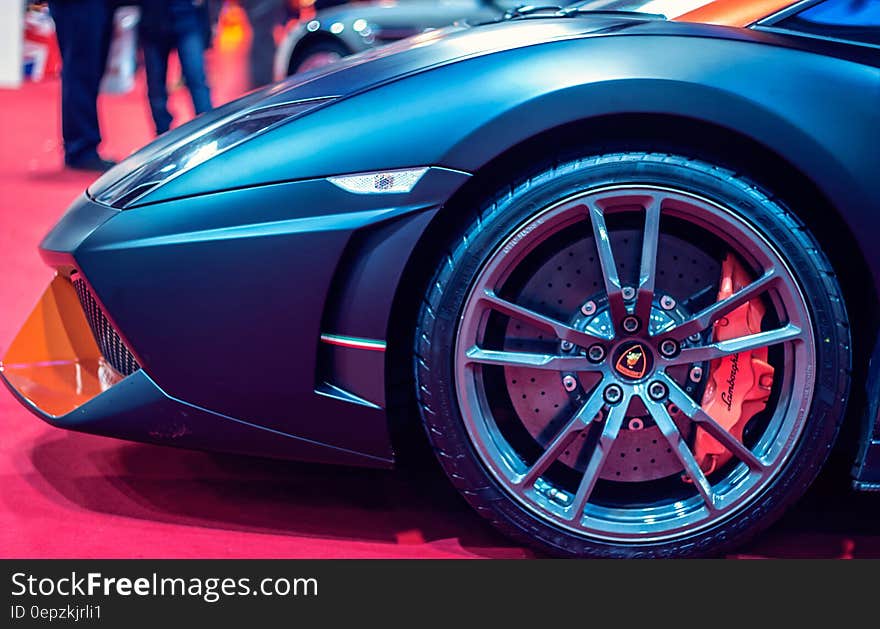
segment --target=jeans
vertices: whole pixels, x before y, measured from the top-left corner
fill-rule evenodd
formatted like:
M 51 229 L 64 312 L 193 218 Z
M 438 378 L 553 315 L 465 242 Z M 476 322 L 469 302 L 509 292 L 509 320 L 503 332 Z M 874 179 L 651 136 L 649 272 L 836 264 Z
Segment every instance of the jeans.
M 65 162 L 70 164 L 97 157 L 97 148 L 101 141 L 97 109 L 97 99 L 107 60 L 113 27 L 113 5 L 105 0 L 50 0 L 49 5 L 54 22 L 62 61 L 61 83 L 62 135 L 64 144 Z
M 170 128 L 172 117 L 167 108 L 167 70 L 169 56 L 172 50 L 177 49 L 185 82 L 190 93 L 196 114 L 204 113 L 212 108 L 205 72 L 204 55 L 205 46 L 203 34 L 195 29 L 156 38 L 143 38 L 142 44 L 147 80 L 149 102 L 157 134 L 162 134 Z
M 251 88 L 257 88 L 273 82 L 274 78 L 274 59 L 276 48 L 273 31 L 276 26 L 284 23 L 285 11 L 285 5 L 284 0 L 244 0 L 243 5 L 252 29 L 252 38 L 249 54 L 250 76 Z

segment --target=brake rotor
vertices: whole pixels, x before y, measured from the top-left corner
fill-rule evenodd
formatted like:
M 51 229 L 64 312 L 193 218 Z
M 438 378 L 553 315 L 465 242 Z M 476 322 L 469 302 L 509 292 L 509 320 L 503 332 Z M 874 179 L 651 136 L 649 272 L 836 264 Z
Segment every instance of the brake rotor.
M 610 332 L 610 322 L 604 302 L 604 284 L 593 238 L 585 238 L 564 248 L 541 265 L 525 283 L 516 299 L 518 303 L 583 329 L 587 324 L 593 332 Z M 545 447 L 585 399 L 585 393 L 594 385 L 587 374 L 581 374 L 578 389 L 570 392 L 563 387 L 558 373 L 517 367 L 505 367 L 504 371 L 508 394 L 515 412 L 524 427 L 541 447 Z M 644 482 L 680 474 L 683 466 L 641 403 L 635 399 L 602 470 L 600 478 L 621 482 Z M 714 297 L 720 272 L 718 261 L 682 239 L 661 233 L 658 254 L 657 294 L 671 295 L 676 301 L 675 307 L 666 311 L 656 306 L 651 319 L 684 320 L 688 313 L 687 304 L 678 303 L 679 297 L 705 293 Z M 559 344 L 553 336 L 512 318 L 507 325 L 504 349 L 512 351 L 525 351 L 555 354 L 560 352 Z M 638 272 L 641 244 L 639 231 L 617 231 L 610 234 L 622 283 Z M 583 431 L 558 460 L 564 464 L 582 473 L 592 450 Z M 587 317 L 581 313 L 581 306 L 590 299 L 596 304 L 596 314 Z M 694 392 L 694 383 L 687 382 L 687 368 L 674 378 Z M 673 418 L 682 430 L 688 427 L 688 421 L 678 419 L 673 411 Z

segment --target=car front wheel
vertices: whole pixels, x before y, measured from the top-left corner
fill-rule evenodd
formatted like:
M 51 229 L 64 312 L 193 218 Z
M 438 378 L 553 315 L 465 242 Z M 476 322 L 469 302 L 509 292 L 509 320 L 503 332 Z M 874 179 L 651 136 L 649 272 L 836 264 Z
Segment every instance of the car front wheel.
M 636 557 L 714 555 L 731 549 L 774 521 L 813 481 L 837 436 L 849 383 L 850 349 L 847 318 L 838 283 L 818 243 L 792 212 L 748 179 L 698 159 L 647 153 L 623 153 L 588 157 L 548 168 L 491 195 L 465 231 L 452 241 L 434 277 L 419 316 L 415 344 L 416 390 L 427 434 L 447 475 L 473 507 L 505 533 L 556 556 Z

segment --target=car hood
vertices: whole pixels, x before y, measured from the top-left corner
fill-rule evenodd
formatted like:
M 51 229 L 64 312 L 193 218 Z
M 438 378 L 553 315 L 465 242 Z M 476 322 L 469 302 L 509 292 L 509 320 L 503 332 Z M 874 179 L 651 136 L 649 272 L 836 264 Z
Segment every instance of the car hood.
M 312 72 L 296 75 L 282 82 L 250 93 L 197 118 L 161 136 L 108 171 L 89 188 L 89 195 L 94 197 L 112 183 L 121 179 L 172 147 L 176 147 L 208 126 L 226 119 L 233 119 L 251 110 L 308 99 L 330 97 L 343 98 L 402 77 L 465 59 L 557 40 L 614 33 L 639 25 L 650 19 L 597 15 L 562 18 L 520 19 L 475 26 L 460 24 L 432 31 L 358 54 Z

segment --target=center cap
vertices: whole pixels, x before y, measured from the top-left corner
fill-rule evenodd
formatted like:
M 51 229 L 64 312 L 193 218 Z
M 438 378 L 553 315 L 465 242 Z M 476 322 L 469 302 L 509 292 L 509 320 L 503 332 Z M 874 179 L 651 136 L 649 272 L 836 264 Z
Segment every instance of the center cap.
M 634 341 L 623 345 L 617 350 L 614 360 L 614 369 L 619 375 L 632 380 L 638 380 L 642 378 L 649 372 L 652 367 L 652 357 L 644 344 L 639 342 Z

